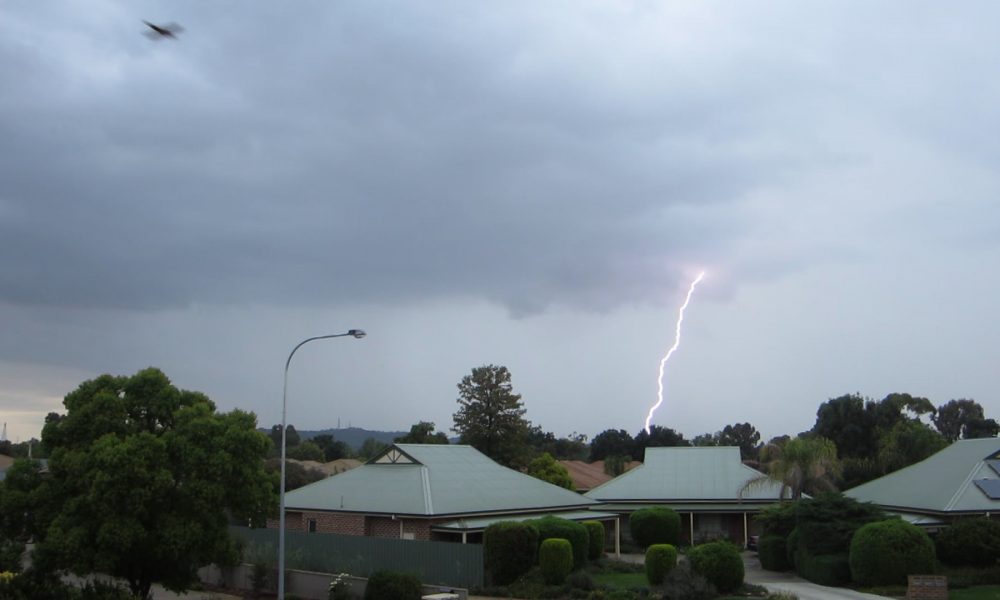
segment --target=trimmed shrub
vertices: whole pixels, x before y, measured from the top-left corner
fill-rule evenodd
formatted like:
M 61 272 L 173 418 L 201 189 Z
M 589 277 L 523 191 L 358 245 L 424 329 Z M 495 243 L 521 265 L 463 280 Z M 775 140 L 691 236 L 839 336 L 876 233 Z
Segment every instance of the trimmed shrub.
M 786 557 L 789 567 L 793 570 L 797 570 L 796 554 L 798 550 L 799 542 L 799 533 L 797 529 L 793 529 L 786 539 Z
M 593 560 L 599 559 L 603 555 L 605 539 L 605 530 L 602 522 L 590 520 L 582 523 L 587 530 L 589 538 L 588 553 L 588 559 Z
M 829 586 L 841 586 L 851 581 L 851 573 L 847 554 L 843 553 L 820 555 L 813 555 L 801 546 L 796 554 L 796 569 L 800 576 L 814 583 Z
M 667 544 L 653 544 L 647 550 L 645 556 L 645 571 L 647 580 L 650 585 L 658 585 L 662 584 L 668 572 L 676 566 L 677 560 L 677 551 L 674 546 Z
M 569 540 L 561 538 L 550 538 L 543 541 L 539 550 L 539 562 L 541 573 L 546 584 L 553 585 L 561 585 L 573 569 L 573 548 Z
M 502 521 L 488 526 L 484 533 L 484 565 L 488 579 L 492 585 L 507 585 L 528 571 L 535 565 L 539 538 L 538 530 L 530 523 L 507 521 Z
M 935 541 L 937 556 L 944 563 L 954 566 L 972 566 L 983 567 L 995 565 L 1000 557 L 1000 522 L 982 518 L 958 520 L 939 533 Z
M 549 539 L 556 538 L 568 540 L 572 546 L 573 554 L 573 565 L 574 569 L 582 567 L 586 562 L 590 539 L 586 527 L 580 523 L 552 516 L 548 516 L 541 519 L 533 520 L 528 522 L 538 530 L 540 544 Z
M 780 503 L 763 508 L 758 514 L 754 516 L 754 520 L 761 526 L 761 537 L 775 535 L 786 538 L 795 527 L 795 511 L 796 505 L 793 503 Z
M 936 559 L 934 545 L 926 533 L 918 527 L 898 519 L 867 524 L 856 532 L 852 540 L 850 550 L 850 571 L 853 580 L 860 585 L 869 586 L 907 584 L 907 575 L 933 573 Z
M 795 505 L 796 527 L 799 537 L 795 548 L 804 547 L 811 555 L 820 555 L 848 553 L 852 536 L 860 528 L 866 524 L 885 520 L 887 516 L 880 508 L 869 503 L 862 503 L 838 493 L 824 493 L 810 499 L 801 499 Z
M 680 543 L 681 520 L 679 514 L 672 509 L 663 507 L 653 507 L 634 511 L 629 518 L 629 527 L 631 536 L 635 542 L 644 548 L 654 544 L 670 544 L 676 546 Z
M 415 574 L 383 570 L 370 574 L 364 593 L 364 600 L 421 600 L 421 581 Z
M 771 571 L 787 571 L 791 569 L 787 556 L 786 539 L 779 535 L 767 535 L 760 538 L 758 542 L 758 554 L 762 568 Z
M 701 575 L 721 593 L 731 592 L 739 588 L 743 584 L 744 576 L 744 565 L 739 549 L 734 545 L 725 541 L 702 544 L 691 549 L 688 554 L 692 570 Z

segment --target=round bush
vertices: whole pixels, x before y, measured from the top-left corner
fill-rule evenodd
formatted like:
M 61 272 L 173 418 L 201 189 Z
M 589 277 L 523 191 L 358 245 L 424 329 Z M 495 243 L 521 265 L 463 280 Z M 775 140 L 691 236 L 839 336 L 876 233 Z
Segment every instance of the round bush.
M 734 544 L 724 541 L 701 544 L 692 548 L 688 554 L 692 570 L 701 575 L 721 593 L 735 591 L 743 584 L 744 576 L 744 567 L 742 558 L 738 549 Z
M 484 567 L 493 585 L 508 585 L 535 566 L 539 534 L 537 529 L 529 523 L 506 521 L 502 521 L 488 526 L 484 533 Z
M 647 550 L 645 556 L 645 566 L 646 578 L 650 585 L 658 585 L 662 584 L 668 572 L 676 566 L 677 558 L 677 551 L 675 547 L 669 544 L 653 544 Z
M 935 543 L 938 558 L 944 563 L 955 566 L 974 566 L 981 567 L 995 565 L 1000 557 L 1000 522 L 982 518 L 958 520 L 938 534 Z
M 561 585 L 573 569 L 573 549 L 571 544 L 568 540 L 559 538 L 551 538 L 543 541 L 539 551 L 539 559 L 540 569 L 545 583 L 552 585 Z
M 629 517 L 629 527 L 632 538 L 636 543 L 645 548 L 653 544 L 667 544 L 678 545 L 680 541 L 681 522 L 679 514 L 673 510 L 662 506 L 635 510 Z
M 370 575 L 365 589 L 364 600 L 421 600 L 421 581 L 417 576 L 411 573 L 406 573 L 383 570 L 374 572 Z
M 779 535 L 765 535 L 758 540 L 758 554 L 762 568 L 771 571 L 786 571 L 790 569 L 790 565 L 787 556 L 786 539 Z
M 590 538 L 586 527 L 578 522 L 550 516 L 528 522 L 539 531 L 539 542 L 549 539 L 556 538 L 566 539 L 571 543 L 573 554 L 573 568 L 581 568 L 586 562 L 590 542 Z
M 582 523 L 587 530 L 589 538 L 588 553 L 588 559 L 593 560 L 599 559 L 603 555 L 605 539 L 605 530 L 602 522 L 590 520 Z
M 927 534 L 918 527 L 898 519 L 866 524 L 856 531 L 851 542 L 849 556 L 850 571 L 853 581 L 860 585 L 868 586 L 889 585 L 901 585 L 907 583 L 907 574 L 929 574 L 934 572 L 935 558 L 934 546 Z

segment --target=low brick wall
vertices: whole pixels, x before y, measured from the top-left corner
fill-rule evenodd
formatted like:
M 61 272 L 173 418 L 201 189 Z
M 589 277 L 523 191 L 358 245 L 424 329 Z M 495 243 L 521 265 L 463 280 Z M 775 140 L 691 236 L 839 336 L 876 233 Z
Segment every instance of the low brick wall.
M 908 575 L 907 600 L 948 600 L 948 586 L 947 577 L 943 576 L 925 575 Z

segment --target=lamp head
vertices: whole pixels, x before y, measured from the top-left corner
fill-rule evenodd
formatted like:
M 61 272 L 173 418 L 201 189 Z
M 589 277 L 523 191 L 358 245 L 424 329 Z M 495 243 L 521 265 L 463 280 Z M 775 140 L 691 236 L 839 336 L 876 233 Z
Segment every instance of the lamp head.
M 366 331 L 359 329 L 352 329 L 348 331 L 348 335 L 350 335 L 357 339 L 361 339 L 366 337 Z

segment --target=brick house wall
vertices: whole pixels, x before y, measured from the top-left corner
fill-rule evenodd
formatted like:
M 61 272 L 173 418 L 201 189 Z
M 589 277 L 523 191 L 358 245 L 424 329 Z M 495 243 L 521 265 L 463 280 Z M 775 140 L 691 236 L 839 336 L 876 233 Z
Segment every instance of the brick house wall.
M 360 514 L 304 511 L 304 512 L 286 512 L 286 529 L 289 531 L 310 532 L 310 521 L 315 522 L 314 531 L 318 533 L 328 533 L 398 539 L 400 538 L 400 523 L 404 536 L 411 533 L 414 540 L 432 540 L 431 528 L 433 521 L 420 519 L 392 519 L 388 517 L 377 517 Z M 277 529 L 279 525 L 278 519 L 268 519 L 267 528 Z

